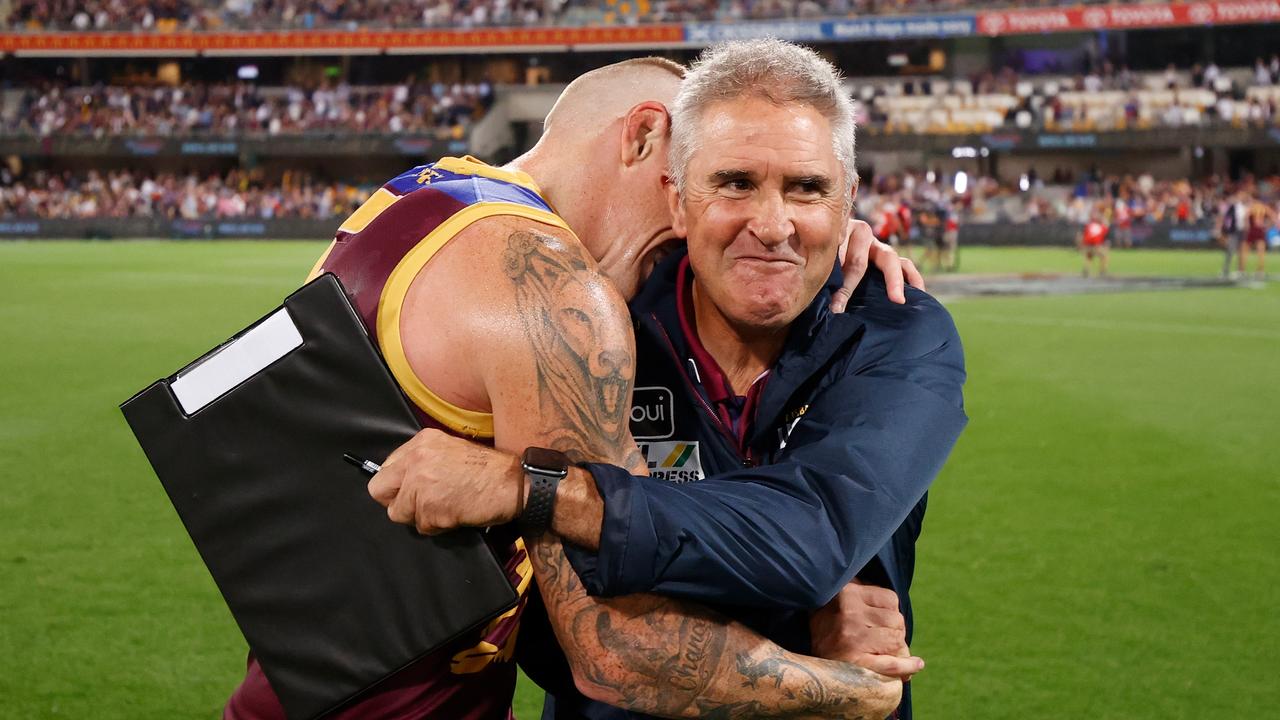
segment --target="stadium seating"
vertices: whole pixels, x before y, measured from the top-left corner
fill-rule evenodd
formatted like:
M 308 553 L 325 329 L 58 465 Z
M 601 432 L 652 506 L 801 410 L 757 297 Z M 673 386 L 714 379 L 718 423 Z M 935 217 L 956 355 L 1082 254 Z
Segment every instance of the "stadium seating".
M 233 135 L 242 133 L 271 135 L 341 131 L 353 132 L 434 134 L 442 138 L 462 138 L 468 126 L 490 106 L 494 92 L 488 84 L 438 84 L 430 85 L 360 86 L 336 85 L 307 91 L 294 87 L 258 87 L 247 84 L 198 84 L 169 87 L 122 86 L 54 87 L 13 92 L 0 112 L 0 126 L 10 133 L 27 133 L 44 136 L 73 133 L 91 135 L 106 132 L 116 136 L 204 134 Z
M 975 90 L 973 81 L 924 78 L 905 83 L 899 79 L 857 80 L 855 96 L 863 102 L 870 125 L 887 133 L 929 133 L 956 134 L 988 132 L 1003 127 L 1077 131 L 1150 129 L 1226 122 L 1238 125 L 1246 123 L 1273 125 L 1280 123 L 1280 88 L 1273 86 L 1248 86 L 1244 100 L 1235 99 L 1236 88 L 1253 80 L 1243 69 L 1229 71 L 1239 82 L 1223 77 L 1212 88 L 1192 87 L 1183 79 L 1178 87 L 1169 87 L 1166 73 L 1132 75 L 1134 87 L 1118 90 L 1116 81 L 1096 81 L 1108 89 L 1089 91 L 1081 89 L 1090 83 L 1080 76 L 1006 80 L 1000 83 L 1009 87 Z

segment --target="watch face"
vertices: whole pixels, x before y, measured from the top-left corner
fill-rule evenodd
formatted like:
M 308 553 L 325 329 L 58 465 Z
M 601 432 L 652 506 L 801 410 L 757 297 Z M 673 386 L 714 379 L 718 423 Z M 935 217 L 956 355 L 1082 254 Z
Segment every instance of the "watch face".
M 563 453 L 543 448 L 531 447 L 524 452 L 522 461 L 526 469 L 545 472 L 549 474 L 562 474 L 567 473 L 568 459 Z

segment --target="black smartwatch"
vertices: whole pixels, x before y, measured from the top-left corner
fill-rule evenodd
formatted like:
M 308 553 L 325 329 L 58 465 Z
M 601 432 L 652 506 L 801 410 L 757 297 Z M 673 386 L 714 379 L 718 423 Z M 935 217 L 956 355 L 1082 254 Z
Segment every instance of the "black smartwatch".
M 563 452 L 537 447 L 529 447 L 522 456 L 522 468 L 530 480 L 531 487 L 524 510 L 519 519 L 519 524 L 522 534 L 531 537 L 538 537 L 550 527 L 558 484 L 567 474 L 570 463 L 568 458 Z

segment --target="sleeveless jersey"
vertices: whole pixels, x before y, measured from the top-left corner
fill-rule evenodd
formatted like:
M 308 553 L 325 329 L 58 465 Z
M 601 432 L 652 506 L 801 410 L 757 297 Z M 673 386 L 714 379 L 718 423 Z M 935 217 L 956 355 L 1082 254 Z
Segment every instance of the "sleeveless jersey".
M 409 366 L 400 337 L 400 313 L 411 282 L 436 252 L 469 225 L 488 216 L 517 216 L 568 230 L 566 223 L 554 213 L 528 175 L 498 169 L 467 157 L 445 159 L 411 169 L 386 183 L 341 225 L 333 243 L 310 273 L 332 272 L 342 281 L 354 305 L 424 426 L 476 439 L 492 439 L 493 425 L 491 414 L 456 407 L 434 394 Z M 522 540 L 512 527 L 492 528 L 485 537 L 521 598 L 516 608 L 396 674 L 369 697 L 331 716 L 329 720 L 403 720 L 428 717 L 455 720 L 508 720 L 516 679 L 514 645 L 533 572 Z M 285 718 L 255 658 L 250 657 L 248 676 L 229 702 L 223 717 L 227 720 Z
M 1266 216 L 1265 211 L 1259 208 L 1251 208 L 1248 215 L 1245 239 L 1251 244 L 1261 243 L 1265 239 L 1266 233 Z

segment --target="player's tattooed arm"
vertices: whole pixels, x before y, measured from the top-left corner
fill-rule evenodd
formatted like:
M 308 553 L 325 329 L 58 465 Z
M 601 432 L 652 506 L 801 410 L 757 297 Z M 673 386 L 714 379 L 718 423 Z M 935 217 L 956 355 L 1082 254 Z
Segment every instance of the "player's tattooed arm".
M 630 436 L 627 423 L 634 376 L 634 341 L 620 296 L 603 314 L 599 301 L 610 294 L 602 276 L 580 248 L 550 235 L 522 231 L 511 234 L 503 260 L 504 272 L 514 286 L 520 317 L 536 365 L 539 416 L 548 430 L 547 446 L 570 455 L 575 461 L 607 457 L 625 467 L 644 467 L 643 459 Z
M 652 595 L 636 595 L 607 599 L 586 597 L 555 536 L 545 535 L 531 544 L 534 571 L 556 634 L 570 662 L 578 689 L 589 697 L 633 711 L 670 718 L 863 718 L 874 720 L 887 716 L 901 699 L 901 683 L 849 664 L 789 653 L 749 629 L 690 603 Z
M 883 718 L 899 703 L 901 684 L 852 665 L 791 654 L 748 629 L 693 604 L 648 594 L 606 599 L 587 597 L 556 536 L 549 534 L 528 542 L 535 574 L 559 641 L 567 654 L 579 688 L 590 697 L 631 710 L 666 717 L 804 717 Z M 504 274 L 514 286 L 521 320 L 536 371 L 536 422 L 520 434 L 527 444 L 545 444 L 567 453 L 576 461 L 599 461 L 635 467 L 641 460 L 627 430 L 634 371 L 634 343 L 624 305 L 578 246 L 559 238 L 528 232 L 512 233 L 503 259 Z M 515 445 L 514 438 L 498 438 L 499 444 Z

